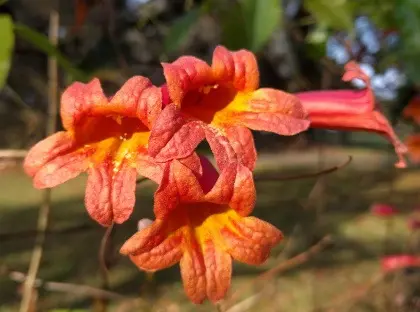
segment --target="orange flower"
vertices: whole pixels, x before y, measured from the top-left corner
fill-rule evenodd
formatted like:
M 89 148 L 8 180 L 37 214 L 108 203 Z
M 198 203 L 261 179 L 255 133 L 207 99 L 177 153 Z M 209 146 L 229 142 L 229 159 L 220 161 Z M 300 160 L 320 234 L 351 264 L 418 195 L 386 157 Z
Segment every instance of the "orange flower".
M 207 297 L 215 303 L 224 297 L 230 285 L 232 268 L 232 258 L 248 264 L 258 265 L 266 260 L 272 247 L 279 243 L 282 238 L 281 232 L 270 224 L 254 217 L 249 217 L 255 202 L 255 191 L 251 171 L 244 166 L 232 163 L 224 167 L 220 176 L 206 158 L 201 158 L 203 173 L 198 177 L 186 166 L 175 160 L 167 164 L 161 184 L 155 195 L 155 210 L 156 219 L 151 225 L 139 231 L 126 241 L 119 252 L 130 256 L 131 260 L 141 269 L 147 271 L 155 271 L 169 267 L 179 262 L 185 291 L 190 299 L 195 303 L 202 303 Z
M 138 76 L 129 79 L 109 101 L 104 94 L 99 81 L 95 79 L 88 84 L 74 83 L 63 93 L 61 100 L 61 117 L 65 131 L 60 131 L 36 144 L 29 152 L 24 163 L 25 172 L 33 178 L 35 188 L 52 188 L 77 176 L 87 170 L 88 176 L 85 199 L 86 207 L 91 217 L 104 226 L 110 225 L 114 221 L 121 224 L 131 215 L 134 206 L 136 178 L 138 173 L 159 182 L 162 174 L 161 166 L 153 161 L 147 153 L 147 145 L 151 126 L 161 110 L 162 100 L 159 88 L 152 86 L 147 78 Z
M 275 89 L 257 89 L 259 84 L 259 73 L 256 58 L 251 52 L 244 50 L 232 52 L 219 45 L 214 52 L 211 66 L 201 60 L 191 56 L 181 57 L 171 64 L 163 63 L 163 69 L 167 84 L 163 87 L 163 91 L 168 101 L 166 106 L 157 120 L 152 130 L 149 142 L 149 154 L 160 161 L 182 158 L 190 155 L 199 143 L 206 137 L 216 158 L 217 163 L 220 168 L 229 163 L 233 158 L 237 158 L 250 169 L 254 169 L 256 154 L 252 134 L 249 129 L 269 131 L 282 135 L 294 135 L 307 129 L 309 125 L 304 109 L 295 96 Z
M 321 128 L 342 130 L 375 132 L 384 136 L 393 144 L 399 160 L 396 167 L 405 167 L 406 165 L 403 154 L 407 153 L 407 148 L 398 138 L 385 116 L 376 108 L 374 95 L 371 87 L 369 78 L 359 67 L 357 63 L 353 62 L 349 62 L 345 67 L 345 72 L 343 76 L 343 81 L 349 81 L 353 79 L 360 79 L 366 84 L 367 88 L 361 91 L 345 90 L 341 90 L 313 91 L 297 93 L 296 95 L 301 101 L 308 113 L 312 128 Z
M 405 142 L 407 146 L 409 155 L 412 162 L 415 163 L 420 163 L 420 134 L 409 135 L 405 140 Z
M 420 95 L 417 95 L 412 98 L 411 99 L 407 106 L 404 108 L 403 112 L 403 116 L 408 119 L 412 119 L 418 124 L 420 124 Z

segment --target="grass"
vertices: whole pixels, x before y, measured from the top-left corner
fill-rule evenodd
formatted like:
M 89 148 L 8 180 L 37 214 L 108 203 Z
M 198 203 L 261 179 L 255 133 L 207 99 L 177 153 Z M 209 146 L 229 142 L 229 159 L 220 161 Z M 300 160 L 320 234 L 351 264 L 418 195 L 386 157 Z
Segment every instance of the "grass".
M 372 161 L 370 152 L 352 150 L 339 153 L 327 153 L 330 165 L 344 162 L 346 153 L 352 153 L 355 157 L 355 162 L 346 168 L 319 179 L 314 178 L 301 180 L 257 182 L 258 201 L 254 214 L 282 229 L 286 237 L 286 241 L 274 249 L 266 264 L 260 267 L 252 267 L 238 263 L 234 263 L 233 291 L 254 279 L 256 275 L 284 260 L 305 250 L 326 234 L 332 235 L 335 244 L 302 266 L 289 271 L 267 282 L 264 286 L 242 294 L 240 301 L 254 294 L 259 296 L 247 311 L 265 311 L 304 312 L 319 309 L 346 293 L 350 294 L 372 278 L 380 270 L 378 259 L 383 252 L 384 222 L 369 214 L 369 206 L 373 203 L 379 201 L 396 205 L 402 211 L 395 219 L 389 252 L 404 252 L 409 233 L 405 225 L 407 215 L 418 200 L 420 171 L 415 169 L 395 171 L 382 155 L 381 161 Z M 54 189 L 51 228 L 60 228 L 77 224 L 89 224 L 89 229 L 70 234 L 48 235 L 39 277 L 45 280 L 85 284 L 99 287 L 101 282 L 97 255 L 100 240 L 105 230 L 89 219 L 83 205 L 85 177 L 80 177 Z M 113 291 L 142 299 L 111 303 L 115 311 L 216 311 L 215 307 L 208 303 L 198 306 L 192 305 L 183 294 L 178 266 L 156 273 L 153 283 L 147 283 L 144 273 L 140 272 L 125 258 L 117 254 L 118 248 L 136 229 L 136 221 L 145 217 L 152 218 L 152 196 L 155 186 L 147 181 L 139 187 L 134 215 L 130 220 L 117 228 L 114 243 L 116 261 L 110 272 L 111 287 Z M 32 189 L 30 181 L 19 169 L 0 173 L 0 233 L 17 232 L 35 228 L 40 192 Z M 0 241 L 0 265 L 14 270 L 26 272 L 33 244 L 33 237 L 16 237 Z M 281 176 L 316 170 L 317 159 L 313 156 L 299 162 L 293 155 L 282 157 L 272 156 L 260 158 L 258 171 L 278 172 Z M 40 290 L 40 311 L 53 311 L 57 309 L 93 309 L 94 303 L 90 300 L 72 295 L 48 292 Z M 3 274 L 0 278 L 0 311 L 16 311 L 19 302 L 18 285 Z M 371 295 L 370 291 L 349 309 L 348 300 L 335 306 L 335 311 L 370 311 L 362 301 Z M 394 178 L 394 192 L 390 195 L 390 182 Z M 316 192 L 314 189 L 324 188 L 324 192 Z

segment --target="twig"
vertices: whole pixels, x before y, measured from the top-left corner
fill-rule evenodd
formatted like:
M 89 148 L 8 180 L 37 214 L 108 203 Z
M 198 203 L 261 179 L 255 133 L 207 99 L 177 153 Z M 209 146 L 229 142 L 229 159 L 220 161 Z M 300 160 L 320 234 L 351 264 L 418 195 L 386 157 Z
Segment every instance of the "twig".
M 256 175 L 254 179 L 256 181 L 278 181 L 291 180 L 309 178 L 317 177 L 329 174 L 334 172 L 345 167 L 346 166 L 351 163 L 352 159 L 352 156 L 349 156 L 348 160 L 344 163 L 340 165 L 316 172 L 309 173 L 298 175 L 285 176 L 281 176 L 270 174 L 264 174 Z
M 114 228 L 114 223 L 112 223 L 106 230 L 100 244 L 100 247 L 98 257 L 100 268 L 101 275 L 102 279 L 102 288 L 108 289 L 110 288 L 109 283 L 108 257 L 107 256 L 109 252 L 110 246 L 110 237 L 112 236 Z
M 289 270 L 306 262 L 312 257 L 320 252 L 332 242 L 332 238 L 328 235 L 323 237 L 320 241 L 305 251 L 296 256 L 282 262 L 270 269 L 257 276 L 256 278 L 239 289 L 234 293 L 232 295 L 229 301 L 233 301 L 242 293 L 249 288 L 256 286 L 261 286 L 264 282 L 278 274 L 285 271 Z
M 27 152 L 26 150 L 4 149 L 6 150 L 0 150 L 0 158 L 23 158 L 26 156 Z
M 70 293 L 86 297 L 98 298 L 119 300 L 124 299 L 131 298 L 126 296 L 113 292 L 85 285 L 78 284 L 57 282 L 51 281 L 45 281 L 41 279 L 36 278 L 33 285 L 34 288 L 41 288 L 48 291 L 57 292 Z M 10 279 L 16 282 L 20 283 L 24 283 L 29 277 L 24 274 L 24 273 L 16 271 L 9 271 L 2 269 L 2 275 L 7 274 Z
M 39 210 L 37 226 L 38 231 L 32 255 L 27 277 L 25 281 L 20 308 L 19 312 L 28 312 L 30 307 L 33 289 L 42 257 L 43 249 L 48 225 L 51 202 L 51 189 L 44 190 L 43 200 Z M 49 56 L 48 62 L 49 90 L 49 98 L 47 127 L 47 136 L 55 132 L 55 128 L 57 115 L 57 94 L 58 84 L 57 61 L 53 56 Z M 57 47 L 59 28 L 59 13 L 53 9 L 50 13 L 49 38 L 51 44 Z
M 87 230 L 91 230 L 96 229 L 96 227 L 87 223 L 79 224 L 61 228 L 53 229 L 48 229 L 44 232 L 47 234 L 52 234 L 56 235 L 65 234 L 69 234 L 81 231 Z M 29 237 L 33 238 L 37 233 L 37 229 L 30 229 L 32 230 L 27 230 L 16 232 L 10 232 L 0 233 L 0 241 L 3 242 L 9 240 L 24 239 Z

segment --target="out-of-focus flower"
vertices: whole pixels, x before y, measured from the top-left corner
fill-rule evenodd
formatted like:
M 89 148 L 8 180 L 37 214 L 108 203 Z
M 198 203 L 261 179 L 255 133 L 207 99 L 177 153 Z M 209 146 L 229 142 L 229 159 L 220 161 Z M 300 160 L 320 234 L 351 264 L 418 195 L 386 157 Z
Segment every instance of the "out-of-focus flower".
M 386 256 L 381 258 L 381 267 L 383 272 L 388 273 L 397 270 L 399 270 L 412 267 L 419 267 L 420 265 L 420 257 L 418 256 L 407 254 L 396 254 L 398 255 L 394 255 Z
M 413 231 L 415 230 L 419 230 L 420 228 L 420 218 L 418 217 L 413 217 L 415 216 L 408 218 L 407 223 L 408 228 Z
M 249 129 L 269 131 L 282 135 L 293 135 L 306 130 L 309 126 L 309 122 L 306 118 L 306 114 L 299 100 L 293 95 L 274 89 L 257 89 L 259 84 L 259 73 L 256 58 L 251 52 L 244 50 L 232 52 L 219 45 L 214 52 L 211 66 L 201 60 L 191 56 L 184 56 L 169 64 L 163 64 L 166 85 L 162 89 L 167 101 L 166 105 L 152 130 L 149 142 L 149 154 L 161 162 L 180 158 L 190 155 L 199 143 L 206 138 L 215 156 L 219 168 L 223 168 L 233 158 L 237 157 L 246 166 L 252 170 L 255 166 L 256 154 L 252 134 Z
M 407 144 L 408 151 L 410 158 L 413 163 L 420 163 L 420 134 L 412 134 L 414 135 L 409 135 L 405 140 L 406 146 Z
M 403 112 L 403 115 L 405 118 L 412 119 L 418 124 L 420 124 L 420 94 L 417 95 L 413 97 L 405 108 Z
M 398 214 L 398 210 L 397 210 L 392 206 L 387 204 L 377 203 L 375 204 L 373 204 L 371 208 L 371 213 L 376 216 L 383 217 L 390 217 L 395 215 Z
M 159 182 L 163 171 L 162 165 L 154 162 L 147 152 L 147 145 L 151 127 L 161 110 L 162 105 L 161 92 L 146 78 L 138 76 L 129 79 L 110 100 L 103 93 L 99 80 L 95 79 L 87 84 L 75 83 L 66 89 L 61 98 L 61 118 L 65 131 L 58 132 L 37 143 L 29 152 L 24 163 L 25 172 L 33 178 L 34 187 L 41 189 L 54 187 L 71 179 L 87 170 L 88 176 L 85 199 L 86 207 L 91 217 L 104 226 L 110 225 L 113 221 L 123 223 L 131 215 L 135 202 L 135 190 L 137 173 Z
M 345 72 L 343 76 L 343 81 L 349 81 L 353 79 L 360 79 L 366 84 L 367 88 L 363 90 L 339 90 L 313 91 L 297 93 L 296 95 L 301 101 L 305 109 L 309 114 L 309 118 L 311 122 L 311 127 L 339 130 L 361 131 L 376 132 L 386 137 L 393 145 L 399 160 L 396 164 L 397 167 L 405 167 L 406 163 L 403 155 L 407 152 L 407 148 L 398 138 L 385 116 L 376 108 L 374 95 L 371 88 L 369 78 L 360 68 L 356 62 L 349 62 L 345 67 Z
M 280 231 L 268 223 L 257 218 L 248 216 L 252 212 L 255 201 L 255 191 L 251 171 L 244 166 L 232 163 L 224 167 L 219 176 L 215 169 L 206 158 L 201 158 L 203 171 L 201 175 L 194 174 L 188 167 L 175 160 L 167 164 L 161 184 L 156 192 L 154 211 L 157 219 L 149 226 L 139 231 L 126 241 L 120 251 L 131 259 L 140 269 L 151 272 L 169 267 L 179 262 L 185 291 L 189 298 L 195 303 L 201 303 L 207 298 L 215 303 L 224 297 L 230 285 L 232 268 L 232 258 L 248 264 L 257 265 L 266 260 L 272 247 L 281 241 L 282 235 Z

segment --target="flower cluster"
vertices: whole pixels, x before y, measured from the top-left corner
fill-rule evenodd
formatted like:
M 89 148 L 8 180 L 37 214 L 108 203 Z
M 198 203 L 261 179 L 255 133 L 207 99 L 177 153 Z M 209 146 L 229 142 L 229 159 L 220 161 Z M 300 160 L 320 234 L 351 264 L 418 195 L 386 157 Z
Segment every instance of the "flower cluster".
M 140 269 L 153 272 L 179 263 L 186 293 L 193 302 L 200 303 L 207 298 L 215 303 L 224 297 L 230 285 L 232 265 L 232 258 L 248 264 L 261 264 L 268 256 L 272 248 L 282 240 L 282 233 L 267 222 L 251 216 L 256 200 L 253 172 L 257 157 L 251 130 L 269 131 L 282 135 L 294 135 L 304 131 L 310 126 L 341 129 L 359 129 L 383 133 L 394 143 L 398 154 L 405 152 L 382 113 L 374 109 L 374 99 L 370 91 L 329 91 L 292 95 L 276 89 L 259 88 L 259 73 L 256 58 L 251 52 L 244 50 L 233 52 L 220 46 L 215 49 L 211 65 L 191 56 L 184 56 L 170 64 L 162 64 L 167 84 L 157 88 L 145 77 L 137 76 L 128 80 L 114 96 L 106 97 L 97 78 L 87 84 L 75 83 L 66 89 L 61 98 L 61 117 L 64 129 L 36 144 L 27 155 L 24 165 L 25 171 L 32 177 L 35 188 L 52 188 L 84 172 L 88 173 L 85 200 L 87 210 L 91 217 L 103 226 L 122 223 L 130 217 L 134 206 L 137 174 L 155 181 L 159 185 L 154 196 L 154 222 L 143 225 L 121 248 L 121 253 L 128 256 Z M 218 171 L 206 157 L 195 154 L 196 146 L 206 138 L 215 157 Z M 346 80 L 363 76 L 355 63 L 347 66 Z

